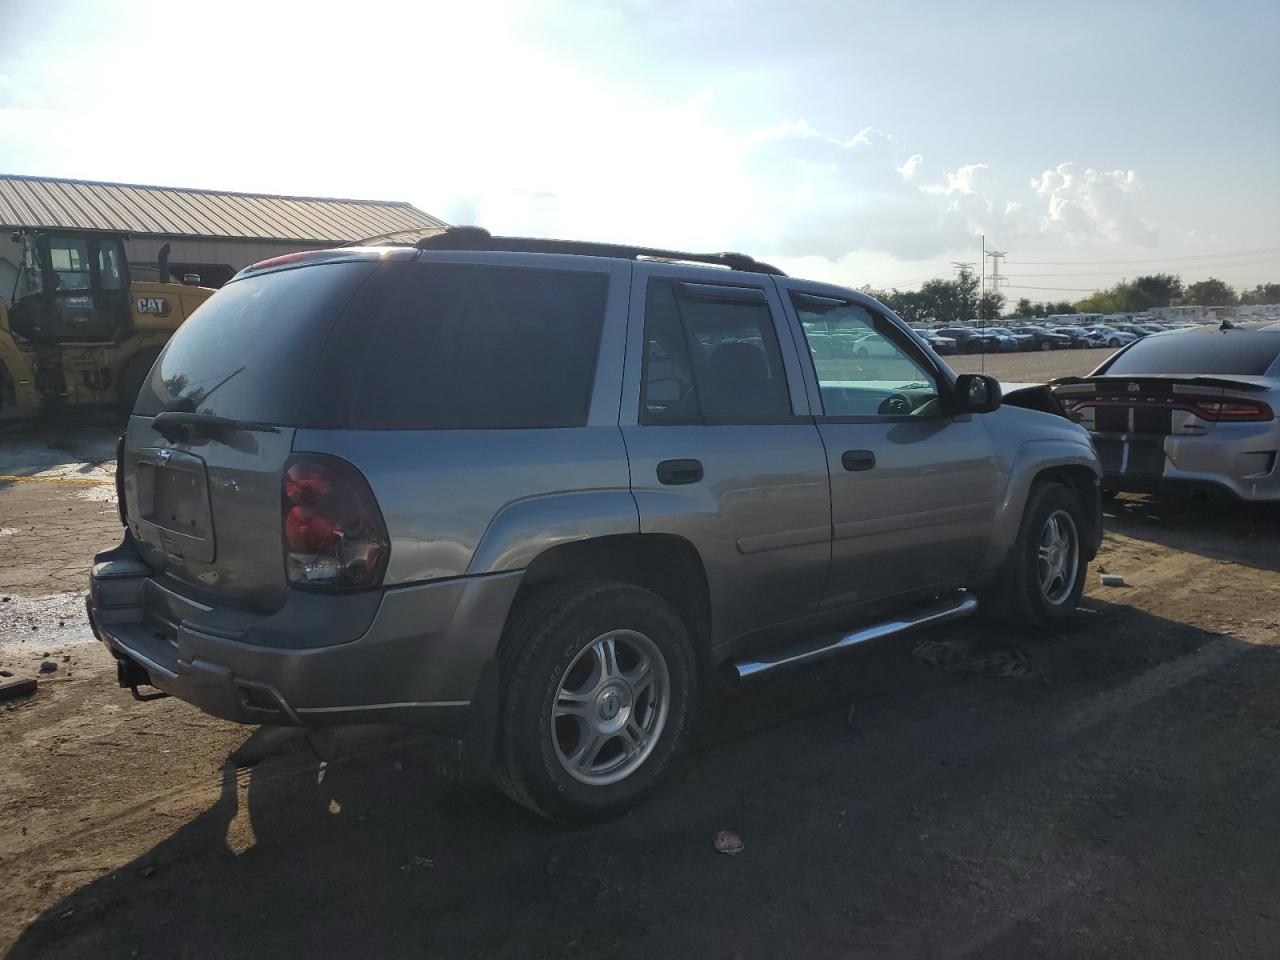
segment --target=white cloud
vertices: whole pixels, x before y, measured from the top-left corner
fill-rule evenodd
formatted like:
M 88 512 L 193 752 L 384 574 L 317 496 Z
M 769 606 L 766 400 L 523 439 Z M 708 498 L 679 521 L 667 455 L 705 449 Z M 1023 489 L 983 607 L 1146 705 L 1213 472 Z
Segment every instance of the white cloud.
M 950 255 L 973 259 L 980 233 L 1004 246 L 1026 239 L 1154 243 L 1155 231 L 1138 212 L 1139 182 L 1133 171 L 1102 172 L 1062 163 L 1033 181 L 984 157 L 948 170 L 928 164 L 921 148 L 874 127 L 836 136 L 799 118 L 760 129 L 738 91 L 723 100 L 704 84 L 612 83 L 585 59 L 528 41 L 544 22 L 572 29 L 582 45 L 618 19 L 608 8 L 555 17 L 556 0 L 443 5 L 402 4 L 394 32 L 377 21 L 350 21 L 343 7 L 317 1 L 308 17 L 242 0 L 228 2 L 256 24 L 247 34 L 238 13 L 184 33 L 184 78 L 178 88 L 155 79 L 151 64 L 135 52 L 170 44 L 175 29 L 161 0 L 131 5 L 127 24 L 89 6 L 72 36 L 34 13 L 19 33 L 36 38 L 0 54 L 0 124 L 7 132 L 3 167 L 12 171 L 223 188 L 409 200 L 453 222 L 475 222 L 498 232 L 589 238 L 701 249 L 738 248 L 763 257 L 827 264 L 859 283 L 923 275 Z M 85 96 L 104 75 L 134 89 L 153 90 L 152 106 L 179 116 L 188 103 L 202 119 L 201 133 L 181 150 L 157 150 L 148 126 Z M 423 39 L 468 38 L 468 42 L 433 42 L 424 62 Z M 338 22 L 344 31 L 340 52 L 331 43 Z M 330 79 L 337 62 L 344 80 Z
M 1046 171 L 1030 183 L 1045 205 L 1041 223 L 1043 231 L 1073 242 L 1099 240 L 1150 247 L 1156 246 L 1158 238 L 1156 228 L 1139 214 L 1134 201 L 1143 186 L 1134 170 L 1099 171 L 1068 162 Z

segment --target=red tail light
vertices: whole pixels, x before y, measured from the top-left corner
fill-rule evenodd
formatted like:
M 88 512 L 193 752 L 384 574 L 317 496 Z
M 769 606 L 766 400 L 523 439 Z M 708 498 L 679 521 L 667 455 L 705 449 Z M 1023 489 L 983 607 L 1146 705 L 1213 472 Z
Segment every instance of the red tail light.
M 292 585 L 316 589 L 347 590 L 375 587 L 381 583 L 390 550 L 389 538 L 377 503 L 365 478 L 353 465 L 339 458 L 318 454 L 301 454 L 290 459 L 282 481 L 282 523 L 287 578 Z
M 128 519 L 124 480 L 124 450 L 125 440 L 124 436 L 120 436 L 117 441 L 116 450 L 115 484 L 118 512 L 122 525 L 128 526 Z
M 1203 419 L 1215 422 L 1263 422 L 1272 420 L 1274 416 L 1272 409 L 1265 403 L 1254 401 L 1235 399 L 1227 399 L 1222 401 L 1199 401 L 1194 405 L 1195 412 Z

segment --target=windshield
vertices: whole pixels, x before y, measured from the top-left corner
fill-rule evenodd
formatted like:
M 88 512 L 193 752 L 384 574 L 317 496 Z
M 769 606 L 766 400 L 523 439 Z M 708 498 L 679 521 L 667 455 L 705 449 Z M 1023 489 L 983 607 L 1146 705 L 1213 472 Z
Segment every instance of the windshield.
M 13 293 L 12 302 L 16 303 L 28 297 L 42 293 L 44 288 L 43 278 L 34 237 L 25 233 L 22 238 L 22 253 Z

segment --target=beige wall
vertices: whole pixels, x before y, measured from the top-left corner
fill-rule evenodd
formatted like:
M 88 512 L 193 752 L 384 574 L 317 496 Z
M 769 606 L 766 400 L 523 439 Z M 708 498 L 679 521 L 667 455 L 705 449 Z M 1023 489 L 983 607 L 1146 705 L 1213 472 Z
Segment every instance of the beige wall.
M 135 237 L 126 241 L 126 256 L 131 263 L 156 263 L 159 250 L 167 241 L 170 245 L 169 261 L 226 264 L 237 270 L 257 261 L 299 250 L 323 248 L 330 245 L 300 241 L 271 242 L 259 241 L 179 239 L 167 240 L 149 237 Z

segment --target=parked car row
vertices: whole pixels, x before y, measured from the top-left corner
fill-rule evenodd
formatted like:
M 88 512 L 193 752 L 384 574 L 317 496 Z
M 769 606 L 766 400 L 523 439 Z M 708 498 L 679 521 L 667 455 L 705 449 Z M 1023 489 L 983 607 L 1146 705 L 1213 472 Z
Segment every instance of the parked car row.
M 912 328 L 940 354 L 967 353 L 971 354 L 1060 349 L 1119 348 L 1151 334 L 1193 328 L 1194 324 L 1121 323 L 1109 325 L 1065 325 L 1053 326 L 1026 323 L 1012 326 L 948 326 L 937 328 L 918 326 Z

